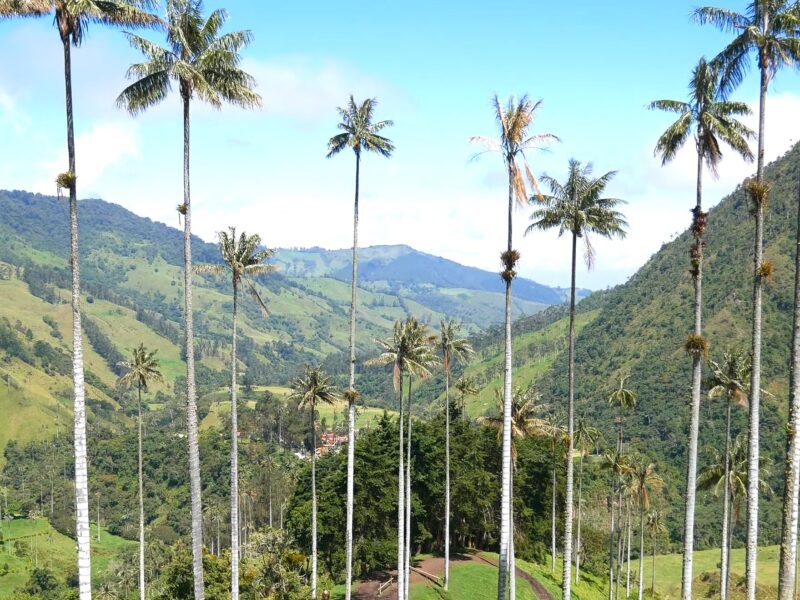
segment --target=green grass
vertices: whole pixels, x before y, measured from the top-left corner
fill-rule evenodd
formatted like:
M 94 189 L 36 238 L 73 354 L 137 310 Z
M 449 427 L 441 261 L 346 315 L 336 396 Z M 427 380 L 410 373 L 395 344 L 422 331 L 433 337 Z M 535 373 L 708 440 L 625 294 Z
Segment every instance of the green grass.
M 8 573 L 0 577 L 0 598 L 10 597 L 16 589 L 27 582 L 32 568 L 36 565 L 49 568 L 62 580 L 75 569 L 75 541 L 59 533 L 52 527 L 47 519 L 22 519 L 2 522 L 2 532 L 5 542 L 0 548 L 0 569 L 4 565 L 8 565 Z M 91 530 L 92 575 L 96 576 L 102 573 L 108 568 L 110 561 L 125 549 L 136 547 L 136 543 L 110 534 L 101 526 L 99 542 L 96 536 L 96 526 L 92 525 Z
M 682 554 L 670 554 L 656 556 L 656 568 L 655 591 L 664 598 L 674 598 L 680 596 L 682 568 Z M 758 549 L 757 578 L 759 586 L 764 586 L 766 593 L 774 592 L 772 598 L 777 591 L 780 546 L 766 546 Z M 720 560 L 720 549 L 711 549 L 694 552 L 693 559 L 694 589 L 702 594 L 710 584 L 704 581 L 703 573 L 717 574 Z M 731 552 L 731 588 L 735 587 L 735 582 L 745 574 L 745 548 L 734 548 Z M 645 585 L 649 589 L 652 573 L 652 556 L 645 559 L 644 577 Z M 632 566 L 638 573 L 638 560 Z
M 497 569 L 491 565 L 472 562 L 460 563 L 456 562 L 451 564 L 449 591 L 445 593 L 432 585 L 427 583 L 418 583 L 411 586 L 410 599 L 415 600 L 439 600 L 443 598 L 450 600 L 490 600 L 497 597 Z M 518 577 L 516 596 L 518 600 L 536 600 L 529 583 Z

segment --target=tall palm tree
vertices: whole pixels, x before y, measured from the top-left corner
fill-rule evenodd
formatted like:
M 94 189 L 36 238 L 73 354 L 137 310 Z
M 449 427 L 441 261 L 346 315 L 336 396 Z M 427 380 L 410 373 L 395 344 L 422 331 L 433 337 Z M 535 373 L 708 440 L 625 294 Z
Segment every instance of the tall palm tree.
M 582 487 L 584 459 L 590 451 L 597 448 L 602 438 L 602 433 L 598 429 L 588 425 L 586 419 L 581 418 L 576 429 L 574 437 L 574 445 L 579 454 L 578 492 L 577 509 L 577 518 L 575 552 L 575 580 L 577 584 L 580 580 L 581 537 L 582 499 Z
M 766 100 L 769 84 L 779 69 L 796 64 L 800 58 L 800 8 L 795 0 L 750 0 L 744 13 L 738 13 L 734 10 L 711 7 L 697 8 L 694 14 L 697 22 L 711 24 L 736 36 L 713 61 L 722 68 L 722 91 L 727 94 L 743 80 L 750 65 L 751 55 L 757 55 L 760 74 L 758 141 L 756 180 L 748 183 L 747 188 L 753 202 L 755 227 L 754 248 L 752 360 L 753 368 L 749 402 L 749 486 L 747 515 L 746 574 L 746 600 L 755 600 L 757 572 L 758 512 L 759 424 L 761 373 L 762 301 L 764 280 L 772 273 L 772 265 L 763 259 L 763 223 L 770 189 L 764 178 Z M 779 579 L 779 600 L 788 600 L 794 592 L 796 543 L 790 541 L 782 555 Z M 796 537 L 797 503 L 795 499 L 789 509 L 788 517 L 790 525 L 785 533 L 788 541 Z M 797 477 L 798 467 L 793 467 L 793 479 Z M 791 480 L 790 489 L 794 490 L 798 484 Z
M 592 163 L 583 164 L 571 158 L 566 181 L 562 184 L 552 177 L 544 176 L 542 180 L 550 190 L 550 194 L 543 197 L 543 206 L 534 210 L 530 218 L 532 222 L 525 234 L 538 230 L 558 229 L 560 235 L 570 232 L 572 241 L 568 365 L 567 454 L 566 467 L 564 533 L 564 555 L 562 581 L 562 593 L 565 598 L 571 597 L 572 566 L 573 458 L 574 414 L 576 275 L 578 238 L 582 238 L 585 246 L 585 262 L 588 269 L 593 266 L 595 253 L 590 241 L 590 235 L 597 235 L 607 238 L 625 238 L 627 224 L 623 215 L 615 208 L 625 201 L 603 196 L 606 187 L 617 172 L 612 171 L 596 178 L 592 176 Z
M 701 491 L 712 491 L 716 497 L 727 491 L 729 495 L 731 508 L 728 515 L 728 531 L 727 540 L 722 540 L 729 545 L 727 551 L 729 558 L 734 526 L 738 521 L 741 501 L 747 498 L 748 493 L 749 463 L 747 440 L 747 436 L 744 432 L 735 437 L 731 444 L 728 459 L 714 447 L 707 449 L 712 460 L 699 471 L 697 489 Z M 771 494 L 772 490 L 767 482 L 771 472 L 771 461 L 761 456 L 757 486 L 760 493 Z M 730 559 L 721 587 L 728 595 L 730 575 Z
M 655 510 L 648 513 L 646 517 L 646 528 L 651 538 L 652 554 L 651 590 L 651 595 L 654 595 L 656 568 L 657 544 L 658 536 L 667 532 L 667 529 L 663 521 L 661 511 Z M 641 555 L 640 560 L 645 559 Z
M 145 600 L 145 565 L 144 554 L 145 550 L 144 531 L 143 469 L 142 452 L 142 414 L 141 405 L 142 391 L 148 391 L 148 384 L 152 381 L 163 381 L 163 376 L 159 369 L 159 361 L 155 356 L 158 350 L 148 351 L 141 342 L 138 348 L 133 349 L 130 362 L 120 363 L 125 372 L 118 380 L 119 385 L 128 389 L 135 384 L 137 388 L 138 436 L 138 483 L 139 505 L 139 583 L 141 600 Z
M 480 391 L 475 377 L 464 374 L 455 381 L 454 386 L 459 393 L 459 410 L 461 414 L 462 420 L 467 420 L 466 399 L 469 396 L 477 395 Z
M 625 387 L 628 377 L 625 375 L 619 375 L 619 386 L 609 395 L 608 402 L 609 406 L 617 406 L 617 412 L 616 424 L 617 432 L 617 453 L 622 453 L 624 440 L 623 433 L 623 416 L 624 412 L 634 410 L 637 404 L 637 397 L 635 392 Z
M 56 178 L 57 189 L 69 189 L 70 262 L 71 270 L 73 400 L 76 498 L 76 531 L 79 592 L 81 600 L 91 596 L 88 470 L 86 454 L 86 410 L 80 303 L 80 281 L 77 203 L 77 176 L 74 134 L 71 46 L 79 47 L 87 34 L 90 23 L 129 28 L 154 27 L 161 21 L 147 11 L 152 4 L 145 0 L 0 0 L 0 19 L 51 16 L 58 31 L 63 51 L 67 133 L 68 170 Z
M 507 249 L 500 255 L 503 268 L 501 275 L 505 283 L 505 315 L 504 334 L 505 340 L 504 363 L 504 429 L 502 449 L 501 525 L 497 600 L 505 600 L 511 529 L 511 497 L 512 485 L 511 452 L 512 369 L 511 324 L 511 286 L 516 273 L 515 268 L 520 256 L 513 246 L 512 218 L 515 204 L 523 205 L 528 202 L 528 185 L 538 193 L 538 183 L 527 161 L 526 152 L 541 148 L 543 144 L 559 139 L 552 134 L 530 134 L 538 109 L 541 105 L 541 100 L 534 103 L 525 95 L 518 100 L 511 96 L 504 106 L 496 94 L 491 101 L 495 117 L 500 129 L 499 140 L 475 135 L 469 140 L 484 147 L 484 151 L 500 154 L 508 175 Z
M 751 363 L 749 354 L 745 352 L 730 351 L 723 353 L 723 358 L 721 364 L 714 361 L 709 361 L 711 374 L 706 383 L 709 389 L 708 393 L 709 399 L 726 398 L 726 432 L 724 462 L 724 481 L 729 479 L 731 448 L 731 412 L 733 403 L 746 407 L 751 369 Z M 724 486 L 723 491 L 722 537 L 721 560 L 721 600 L 727 600 L 728 594 L 728 587 L 729 559 L 728 550 L 730 546 L 729 539 L 730 486 Z
M 442 364 L 445 376 L 445 509 L 445 529 L 444 588 L 447 592 L 449 581 L 450 529 L 450 386 L 451 366 L 453 362 L 464 362 L 468 356 L 474 353 L 472 346 L 467 339 L 459 337 L 462 325 L 451 319 L 446 321 L 442 320 L 440 324 L 440 334 L 437 342 L 442 358 Z
M 609 471 L 611 475 L 611 482 L 608 499 L 608 506 L 610 514 L 609 559 L 609 600 L 613 600 L 614 596 L 615 566 L 615 545 L 614 541 L 615 535 L 615 503 L 619 490 L 619 483 L 622 478 L 631 472 L 631 464 L 629 456 L 621 452 L 621 435 L 618 435 L 617 449 L 613 452 L 609 452 L 604 454 L 601 464 L 602 468 Z M 620 389 L 625 390 L 622 386 L 623 378 Z M 619 583 L 617 579 L 617 587 Z
M 715 177 L 722 157 L 721 145 L 727 145 L 746 160 L 751 161 L 753 157 L 747 141 L 753 137 L 753 132 L 738 120 L 737 116 L 750 114 L 750 110 L 745 103 L 727 100 L 723 95 L 720 84 L 720 67 L 701 58 L 694 70 L 689 85 L 689 101 L 659 100 L 650 104 L 650 109 L 658 109 L 678 114 L 678 118 L 659 138 L 654 152 L 662 158 L 662 165 L 672 161 L 688 139 L 693 136 L 697 155 L 696 204 L 692 211 L 692 230 L 694 242 L 690 250 L 691 272 L 694 284 L 694 328 L 686 343 L 686 348 L 692 360 L 692 373 L 688 459 L 687 464 L 687 490 L 685 498 L 682 587 L 684 599 L 689 594 L 692 578 L 696 474 L 702 375 L 702 359 L 708 345 L 702 333 L 702 285 L 704 246 L 703 237 L 708 224 L 708 213 L 702 210 L 703 171 L 707 167 Z
M 356 161 L 352 263 L 350 324 L 350 359 L 349 388 L 345 393 L 348 403 L 348 462 L 346 524 L 346 579 L 345 599 L 350 600 L 352 583 L 353 517 L 353 503 L 355 432 L 355 405 L 358 395 L 355 388 L 355 340 L 357 269 L 359 190 L 360 160 L 362 151 L 375 152 L 388 158 L 394 150 L 394 146 L 389 139 L 378 134 L 384 129 L 394 124 L 391 120 L 373 121 L 377 99 L 369 98 L 358 105 L 351 94 L 346 106 L 337 108 L 342 120 L 337 126 L 343 132 L 329 138 L 327 158 L 329 158 L 350 147 L 354 152 Z
M 239 592 L 239 501 L 238 440 L 237 365 L 237 324 L 239 287 L 244 284 L 258 304 L 263 314 L 267 316 L 267 309 L 251 278 L 274 271 L 276 266 L 263 263 L 275 252 L 270 249 L 259 249 L 261 241 L 260 235 L 247 235 L 244 231 L 237 237 L 235 228 L 230 227 L 228 232 L 219 232 L 219 245 L 221 257 L 224 264 L 205 264 L 196 266 L 196 272 L 220 275 L 226 272 L 230 275 L 233 289 L 231 361 L 231 531 L 231 578 L 232 600 L 238 600 Z
M 636 497 L 639 506 L 640 526 L 640 541 L 638 587 L 638 600 L 643 600 L 644 594 L 644 547 L 645 525 L 645 513 L 650 507 L 650 494 L 659 490 L 663 487 L 664 481 L 656 472 L 655 464 L 647 461 L 642 457 L 637 457 L 633 462 L 631 473 L 635 485 Z
M 381 366 L 392 365 L 392 373 L 393 387 L 398 394 L 399 414 L 398 508 L 398 599 L 404 599 L 407 593 L 405 536 L 406 530 L 406 516 L 405 501 L 406 495 L 404 446 L 403 375 L 411 371 L 419 376 L 428 375 L 429 371 L 425 363 L 430 355 L 431 350 L 427 339 L 413 335 L 413 330 L 419 325 L 414 317 L 410 317 L 405 321 L 396 321 L 393 328 L 393 335 L 389 338 L 375 340 L 381 351 L 378 356 L 366 362 L 367 366 Z
M 320 403 L 332 405 L 340 399 L 338 392 L 332 382 L 331 378 L 319 367 L 312 367 L 306 364 L 303 376 L 295 379 L 292 383 L 293 391 L 289 399 L 299 401 L 298 407 L 302 410 L 307 408 L 310 412 L 312 440 L 311 464 L 312 513 L 312 566 L 311 595 L 312 599 L 316 599 L 317 581 L 317 507 L 315 466 L 316 468 L 316 406 Z
M 116 102 L 134 116 L 164 100 L 175 82 L 178 86 L 183 110 L 183 202 L 177 209 L 184 218 L 184 308 L 187 379 L 187 434 L 190 474 L 193 572 L 195 600 L 204 600 L 202 550 L 202 508 L 196 398 L 193 315 L 191 229 L 190 164 L 190 104 L 196 97 L 218 109 L 226 102 L 245 108 L 257 107 L 261 98 L 254 92 L 255 80 L 239 67 L 241 60 L 240 51 L 252 42 L 253 37 L 250 31 L 220 33 L 229 15 L 224 9 L 216 9 L 205 19 L 202 0 L 166 0 L 167 47 L 163 48 L 140 36 L 127 33 L 130 44 L 144 55 L 145 62 L 132 65 L 127 72 L 127 77 L 136 81 L 124 89 Z
M 511 429 L 512 444 L 511 449 L 513 471 L 516 472 L 517 462 L 517 441 L 532 436 L 545 436 L 554 439 L 562 439 L 563 429 L 555 420 L 551 421 L 539 415 L 547 406 L 540 404 L 541 396 L 532 386 L 525 388 L 517 386 L 513 389 Z M 504 402 L 499 390 L 495 390 L 496 400 L 497 416 L 484 416 L 479 418 L 478 422 L 497 430 L 498 436 L 502 441 L 503 429 L 503 420 L 502 413 Z M 516 574 L 515 564 L 513 556 L 515 530 L 512 511 L 512 519 L 510 536 L 509 569 L 510 573 L 509 598 L 515 598 Z M 555 485 L 553 496 L 555 500 Z M 513 493 L 511 500 L 513 502 Z

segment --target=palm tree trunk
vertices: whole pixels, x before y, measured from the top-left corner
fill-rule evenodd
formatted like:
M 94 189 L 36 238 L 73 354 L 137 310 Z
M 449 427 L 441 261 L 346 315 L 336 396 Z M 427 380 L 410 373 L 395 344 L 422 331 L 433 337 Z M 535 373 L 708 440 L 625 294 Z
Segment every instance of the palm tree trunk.
M 556 565 L 556 556 L 557 552 L 556 541 L 556 516 L 557 504 L 556 499 L 557 495 L 556 490 L 557 482 L 556 459 L 556 442 L 554 439 L 553 444 L 553 459 L 552 482 L 552 494 L 551 517 L 551 573 L 555 575 Z
M 612 474 L 612 482 L 609 497 L 610 519 L 610 531 L 609 554 L 609 600 L 613 600 L 614 596 L 614 551 L 615 545 L 614 541 L 615 527 L 615 522 L 614 518 L 615 514 L 614 508 L 615 492 L 614 490 L 616 477 Z
M 657 542 L 657 534 L 654 533 L 652 542 L 653 544 L 652 553 L 652 562 L 651 585 L 651 595 L 654 595 L 655 591 L 654 588 L 655 584 L 656 568 Z
M 638 585 L 638 600 L 643 600 L 644 596 L 644 567 L 645 558 L 644 550 L 645 552 L 644 541 L 644 527 L 645 523 L 644 516 L 644 503 L 640 501 L 640 545 L 639 562 Z
M 631 506 L 629 500 L 627 507 L 627 536 L 626 579 L 626 599 L 630 596 L 631 566 L 631 553 L 632 531 L 632 523 Z
M 583 462 L 584 457 L 581 451 L 579 461 L 578 493 L 577 510 L 577 526 L 575 550 L 575 580 L 576 584 L 580 582 L 580 570 L 581 548 L 581 528 L 582 506 L 582 484 Z
M 411 373 L 408 377 L 409 390 L 408 391 L 407 420 L 408 424 L 407 431 L 407 451 L 405 489 L 406 496 L 405 503 L 406 514 L 405 519 L 405 576 L 406 585 L 405 592 L 405 600 L 408 599 L 410 592 L 410 574 L 411 552 L 411 444 L 412 434 L 411 401 L 412 384 Z
M 755 234 L 753 303 L 752 367 L 749 406 L 748 474 L 747 505 L 746 578 L 746 600 L 756 600 L 757 560 L 759 497 L 760 413 L 762 312 L 762 303 L 763 281 L 760 272 L 763 260 L 763 233 L 764 203 L 757 200 L 755 208 Z M 768 59 L 762 56 L 761 63 L 757 180 L 758 184 L 764 184 L 764 145 L 766 96 L 769 82 Z
M 311 588 L 311 596 L 312 600 L 316 600 L 317 578 L 317 507 L 316 484 L 316 439 L 315 416 L 315 407 L 312 400 L 311 407 L 312 457 L 311 480 L 312 494 L 312 565 Z
M 236 350 L 238 286 L 234 279 L 233 286 L 233 325 L 231 359 L 232 363 L 231 368 L 232 377 L 231 382 L 231 510 L 231 600 L 239 600 L 239 503 L 238 480 L 238 417 L 237 394 L 237 354 Z
M 507 273 L 505 279 L 506 284 L 505 297 L 505 322 L 504 326 L 505 340 L 504 363 L 504 396 L 502 449 L 501 506 L 501 522 L 498 576 L 498 587 L 497 600 L 505 600 L 507 574 L 507 565 L 509 550 L 510 521 L 511 449 L 512 353 L 511 338 L 511 287 L 513 279 L 511 273 Z M 507 250 L 510 256 L 512 250 L 513 185 L 513 173 L 509 164 L 508 211 L 508 237 Z
M 726 412 L 726 431 L 725 454 L 723 505 L 722 541 L 721 556 L 721 575 L 720 594 L 721 600 L 727 600 L 728 596 L 727 582 L 728 580 L 727 576 L 729 569 L 729 543 L 730 531 L 729 524 L 730 502 L 730 450 L 731 436 L 730 432 L 731 424 L 731 406 L 730 397 L 727 397 Z
M 72 305 L 73 359 L 74 431 L 76 506 L 76 529 L 79 596 L 81 600 L 91 599 L 90 534 L 89 521 L 88 482 L 85 393 L 80 302 L 80 281 L 76 183 L 73 179 L 69 188 L 70 236 L 70 259 L 72 275 L 71 301 Z M 74 176 L 76 172 L 73 115 L 70 40 L 68 36 L 62 36 L 64 59 L 65 89 L 67 125 L 67 137 L 69 172 Z
M 398 423 L 399 429 L 399 452 L 398 475 L 398 545 L 397 568 L 397 586 L 398 592 L 397 596 L 398 600 L 405 600 L 405 552 L 404 548 L 405 532 L 405 486 L 404 482 L 405 478 L 404 459 L 404 428 L 403 391 L 403 378 L 401 373 L 399 379 L 399 419 Z
M 140 600 L 145 600 L 145 549 L 144 526 L 143 484 L 142 422 L 141 401 L 141 382 L 138 386 L 138 469 L 139 513 L 139 572 Z
M 273 527 L 273 507 L 272 498 L 273 500 L 272 491 L 272 472 L 270 472 L 268 484 L 268 502 L 269 518 L 268 520 L 270 529 L 274 528 Z
M 699 348 L 695 348 L 692 355 L 691 407 L 690 412 L 689 441 L 684 522 L 682 588 L 682 600 L 690 600 L 692 594 L 694 527 L 696 492 L 697 453 L 699 430 L 701 383 L 702 374 L 701 363 L 702 353 Z M 697 340 L 702 334 L 702 294 L 703 238 L 704 216 L 702 212 L 702 189 L 703 155 L 698 147 L 697 167 L 696 204 L 694 211 L 693 226 L 695 241 L 691 259 L 694 278 L 695 297 L 694 302 L 694 335 Z M 702 136 L 702 129 L 697 133 Z
M 354 462 L 355 440 L 355 367 L 356 301 L 358 256 L 357 258 L 358 240 L 358 217 L 359 195 L 360 153 L 356 152 L 355 198 L 354 203 L 353 238 L 350 325 L 350 347 L 349 388 L 351 393 L 348 399 L 348 444 L 347 467 L 346 533 L 346 567 L 345 600 L 351 600 L 352 586 L 353 523 L 354 491 Z
M 186 344 L 187 388 L 187 433 L 190 471 L 191 516 L 193 569 L 194 596 L 195 600 L 204 600 L 202 505 L 202 487 L 200 475 L 200 468 L 195 378 L 195 365 L 193 333 L 191 223 L 190 184 L 190 98 L 186 94 L 183 98 L 183 119 L 184 137 L 183 141 L 184 193 L 184 270 L 185 284 L 184 299 L 185 307 L 184 311 Z
M 446 421 L 445 450 L 446 465 L 445 472 L 445 536 L 444 559 L 444 591 L 448 592 L 449 577 L 450 537 L 450 410 L 449 387 L 450 379 L 449 364 L 445 364 L 445 417 Z M 444 363 L 448 363 L 447 358 Z
M 565 495 L 564 532 L 562 591 L 562 598 L 571 599 L 572 538 L 573 498 L 573 472 L 574 402 L 575 341 L 576 272 L 577 233 L 573 232 L 572 239 L 571 275 L 568 364 L 568 405 L 567 428 L 567 449 Z
M 783 524 L 781 545 L 778 600 L 789 600 L 794 596 L 797 556 L 798 509 L 798 498 L 800 490 L 800 440 L 798 436 L 800 429 L 800 200 L 798 206 L 798 217 L 796 237 L 794 316 L 792 335 L 792 352 L 790 368 L 790 395 L 788 424 L 787 457 L 783 506 Z M 800 194 L 800 183 L 798 189 Z
M 514 538 L 515 533 L 513 503 L 513 479 L 512 481 L 512 482 L 510 528 L 508 561 L 509 583 L 509 596 L 510 600 L 516 600 L 516 572 L 515 561 Z M 514 471 L 512 467 L 512 478 Z

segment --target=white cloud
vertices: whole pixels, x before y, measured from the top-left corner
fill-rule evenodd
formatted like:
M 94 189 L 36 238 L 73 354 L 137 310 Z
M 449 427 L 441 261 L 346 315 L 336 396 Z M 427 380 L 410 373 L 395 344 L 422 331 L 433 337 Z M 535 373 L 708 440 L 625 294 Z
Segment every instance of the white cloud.
M 121 160 L 131 158 L 139 158 L 139 142 L 135 124 L 131 121 L 99 123 L 76 137 L 76 170 L 83 197 L 87 188 L 96 184 L 106 171 Z M 58 174 L 67 170 L 68 161 L 66 151 L 62 151 L 57 159 L 45 162 L 42 166 L 48 175 L 34 185 L 35 191 L 52 194 L 55 186 L 54 181 Z

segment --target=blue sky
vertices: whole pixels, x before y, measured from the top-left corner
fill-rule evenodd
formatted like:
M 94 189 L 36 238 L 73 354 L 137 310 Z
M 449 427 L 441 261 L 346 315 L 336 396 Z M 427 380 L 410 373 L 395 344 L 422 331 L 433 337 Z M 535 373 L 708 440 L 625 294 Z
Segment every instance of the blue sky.
M 726 42 L 727 35 L 692 23 L 689 16 L 696 3 L 681 1 L 532 3 L 443 1 L 275 3 L 229 0 L 230 29 L 252 29 L 256 41 L 245 53 L 244 67 L 256 77 L 265 106 L 257 112 L 193 106 L 193 209 L 196 233 L 209 240 L 227 224 L 260 233 L 268 245 L 346 247 L 351 243 L 353 157 L 348 152 L 326 161 L 325 146 L 337 123 L 335 108 L 352 94 L 379 98 L 378 117 L 396 121 L 388 133 L 398 148 L 393 158 L 366 157 L 362 171 L 362 243 L 400 243 L 494 271 L 505 239 L 505 186 L 501 161 L 492 155 L 469 161 L 477 149 L 466 142 L 470 136 L 496 134 L 489 101 L 495 91 L 502 97 L 525 93 L 544 100 L 536 126 L 540 132 L 555 132 L 564 142 L 529 157 L 535 173 L 562 177 L 569 157 L 595 162 L 596 171 L 619 170 L 609 192 L 629 201 L 630 236 L 625 241 L 597 242 L 597 267 L 579 274 L 579 286 L 598 288 L 624 281 L 666 241 L 688 224 L 693 197 L 694 161 L 690 147 L 667 169 L 651 156 L 654 142 L 670 118 L 644 110 L 647 102 L 661 97 L 683 99 L 691 69 L 701 55 L 713 56 Z M 129 64 L 139 59 L 119 32 L 94 27 L 82 47 L 73 52 L 79 195 L 117 202 L 140 214 L 178 226 L 175 206 L 181 202 L 181 127 L 178 97 L 134 119 L 113 107 Z M 0 187 L 54 193 L 54 175 L 66 168 L 61 48 L 50 18 L 36 21 L 0 23 L 0 56 L 8 57 L 0 71 Z M 523 209 L 515 215 L 515 244 L 522 253 L 521 274 L 550 285 L 568 285 L 569 242 L 549 234 L 521 235 L 529 215 Z M 780 74 L 772 86 L 768 109 L 767 156 L 775 159 L 800 137 L 800 76 L 789 70 Z M 719 181 L 708 183 L 706 201 L 711 206 L 753 169 L 732 158 L 723 164 Z M 751 74 L 736 96 L 751 103 L 757 98 L 757 78 Z M 720 0 L 725 6 L 741 9 L 745 2 Z

